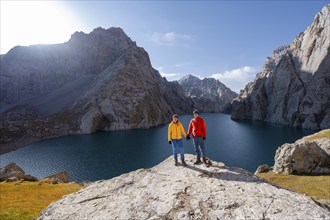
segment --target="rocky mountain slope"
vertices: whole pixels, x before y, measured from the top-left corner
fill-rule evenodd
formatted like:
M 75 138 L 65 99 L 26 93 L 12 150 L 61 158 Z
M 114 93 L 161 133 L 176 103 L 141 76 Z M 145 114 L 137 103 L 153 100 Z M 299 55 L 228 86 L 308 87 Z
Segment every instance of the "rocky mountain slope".
M 204 112 L 224 112 L 228 105 L 233 99 L 237 97 L 237 94 L 228 88 L 222 83 L 218 80 L 211 78 L 205 78 L 202 80 L 196 77 L 191 75 L 187 75 L 178 80 L 179 84 L 184 88 L 185 94 L 193 100 L 194 104 L 194 108 Z
M 113 130 L 139 128 L 146 128 L 164 123 L 168 121 L 173 112 L 180 114 L 191 111 L 191 102 L 186 97 L 181 87 L 176 83 L 169 82 L 160 75 L 151 65 L 148 54 L 144 49 L 139 47 L 119 28 L 111 28 L 107 30 L 101 28 L 97 28 L 88 34 L 76 32 L 67 43 L 52 45 L 35 45 L 27 47 L 15 47 L 1 58 L 1 73 L 0 77 L 1 89 L 0 101 L 1 105 L 0 125 L 1 141 L 1 153 L 8 151 L 14 146 L 20 146 L 37 140 L 69 134 L 88 133 L 100 130 Z
M 95 182 L 76 193 L 71 194 L 52 204 L 41 213 L 37 219 L 41 220 L 52 219 L 84 219 L 88 218 L 95 219 L 328 219 L 330 214 L 329 209 L 320 206 L 309 197 L 272 185 L 242 169 L 225 166 L 221 163 L 213 161 L 213 166 L 208 168 L 201 165 L 192 165 L 194 160 L 193 155 L 187 155 L 188 167 L 174 167 L 172 156 L 151 169 L 140 169 L 109 180 L 103 180 Z
M 249 83 L 245 88 L 233 102 L 231 108 L 233 119 L 244 119 L 263 120 L 276 123 L 287 124 L 294 127 L 300 127 L 312 129 L 322 129 L 330 127 L 330 18 L 330 4 L 328 4 L 316 15 L 311 25 L 303 32 L 298 35 L 290 45 L 281 47 L 274 51 L 273 55 L 267 59 L 262 72 L 258 74 L 254 82 Z

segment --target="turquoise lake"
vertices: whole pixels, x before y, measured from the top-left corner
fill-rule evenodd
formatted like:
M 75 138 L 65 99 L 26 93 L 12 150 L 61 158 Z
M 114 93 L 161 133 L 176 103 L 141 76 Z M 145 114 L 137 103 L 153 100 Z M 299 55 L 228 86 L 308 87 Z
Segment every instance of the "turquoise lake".
M 92 181 L 111 178 L 127 172 L 142 168 L 149 168 L 159 163 L 171 155 L 172 149 L 167 140 L 167 132 L 168 124 L 148 129 L 140 129 L 124 131 L 102 132 L 86 135 L 71 135 L 37 142 L 15 151 L 0 155 L 0 166 L 2 167 L 10 162 L 15 162 L 24 169 L 26 173 L 40 178 L 62 171 L 67 170 L 71 178 L 78 181 Z M 273 165 L 276 148 L 285 143 L 292 143 L 299 139 L 316 131 L 293 128 L 286 126 L 254 121 L 232 121 L 229 115 L 217 113 L 200 114 L 205 120 L 207 127 L 207 138 L 205 142 L 207 156 L 214 160 L 223 162 L 229 166 L 241 167 L 252 172 L 261 164 Z M 192 115 L 185 115 L 178 117 L 186 131 Z M 186 141 L 185 138 L 183 142 L 186 153 L 194 153 L 192 140 Z M 173 165 L 173 171 L 177 168 Z

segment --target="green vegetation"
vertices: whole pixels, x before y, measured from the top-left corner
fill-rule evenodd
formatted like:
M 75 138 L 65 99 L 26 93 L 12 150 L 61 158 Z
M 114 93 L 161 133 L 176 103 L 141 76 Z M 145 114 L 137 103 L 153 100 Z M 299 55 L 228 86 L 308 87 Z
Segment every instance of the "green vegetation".
M 78 184 L 49 184 L 44 181 L 32 182 L 25 182 L 4 182 L 0 183 L 0 219 L 5 220 L 26 220 L 35 219 L 43 209 L 47 207 L 51 203 L 58 200 L 63 196 L 80 190 L 82 186 Z
M 316 200 L 326 200 L 330 203 L 330 176 L 323 175 L 321 176 L 305 176 L 291 175 L 279 174 L 275 174 L 271 172 L 266 173 L 262 173 L 258 174 L 258 176 L 267 180 L 267 181 L 284 188 L 303 194 L 305 194 L 311 197 Z

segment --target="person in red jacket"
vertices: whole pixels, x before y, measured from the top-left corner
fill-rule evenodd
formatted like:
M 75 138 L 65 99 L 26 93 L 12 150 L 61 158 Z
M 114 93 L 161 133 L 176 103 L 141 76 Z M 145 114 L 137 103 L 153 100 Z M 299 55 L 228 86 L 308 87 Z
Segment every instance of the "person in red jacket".
M 204 140 L 205 140 L 207 135 L 206 132 L 206 126 L 205 122 L 203 118 L 199 117 L 199 112 L 195 109 L 193 112 L 194 117 L 190 122 L 186 138 L 187 138 L 188 141 L 190 138 L 190 134 L 192 134 L 194 147 L 196 152 L 197 156 L 196 162 L 193 164 L 198 164 L 202 163 L 201 158 L 202 156 L 203 163 L 207 164 L 205 149 Z

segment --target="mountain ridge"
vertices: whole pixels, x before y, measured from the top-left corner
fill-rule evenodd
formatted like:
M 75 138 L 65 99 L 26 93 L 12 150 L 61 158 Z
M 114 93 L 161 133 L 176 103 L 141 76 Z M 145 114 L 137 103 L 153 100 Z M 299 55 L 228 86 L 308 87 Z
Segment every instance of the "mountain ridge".
M 299 127 L 318 130 L 322 129 L 329 128 L 330 124 L 330 58 L 330 24 L 329 20 L 330 12 L 330 4 L 327 4 L 315 17 L 311 25 L 303 32 L 299 34 L 289 46 L 282 46 L 275 50 L 272 56 L 267 58 L 263 69 L 256 77 L 254 81 L 247 84 L 245 88 L 232 103 L 231 108 L 232 119 L 243 119 L 262 120 L 274 123 L 286 124 L 295 127 Z
M 185 76 L 178 80 L 178 83 L 182 86 L 184 90 L 186 95 L 192 99 L 194 103 L 194 108 L 204 112 L 223 112 L 227 109 L 228 105 L 233 99 L 237 97 L 237 94 L 227 87 L 222 83 L 218 80 L 213 78 L 208 78 L 200 79 L 190 74 Z
M 173 114 L 190 114 L 194 108 L 198 108 L 202 111 L 213 112 L 222 111 L 214 103 L 218 101 L 216 93 L 200 105 L 201 100 L 194 100 L 185 94 L 185 89 L 177 82 L 170 82 L 161 76 L 159 72 L 152 67 L 148 53 L 128 37 L 121 28 L 114 28 L 104 29 L 99 27 L 94 29 L 91 33 L 75 32 L 67 43 L 51 45 L 34 45 L 25 47 L 17 46 L 11 50 L 1 58 L 1 68 L 0 81 L 1 87 L 0 105 L 0 127 L 1 143 L 0 154 L 36 141 L 71 134 L 86 134 L 100 131 L 125 130 L 139 128 L 147 128 L 167 123 Z M 227 88 L 219 82 L 214 80 L 207 80 L 213 82 L 213 89 L 217 90 L 217 85 Z M 204 103 L 211 103 L 210 107 L 202 108 Z
M 1 58 L 1 102 L 2 110 L 0 127 L 1 137 L 1 153 L 16 147 L 39 140 L 70 134 L 91 133 L 100 130 L 117 130 L 137 128 L 146 128 L 162 124 L 168 121 L 173 112 L 180 114 L 190 112 L 190 102 L 183 92 L 175 83 L 169 82 L 160 76 L 159 72 L 152 67 L 147 53 L 143 48 L 139 47 L 119 28 L 111 28 L 107 30 L 100 28 L 96 28 L 89 35 L 77 31 L 67 43 L 53 45 L 38 45 L 14 48 Z

